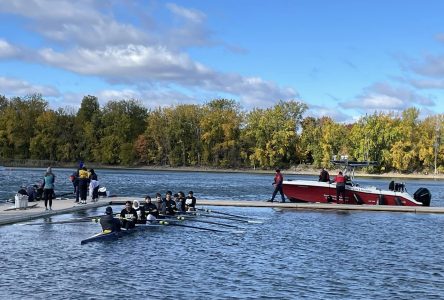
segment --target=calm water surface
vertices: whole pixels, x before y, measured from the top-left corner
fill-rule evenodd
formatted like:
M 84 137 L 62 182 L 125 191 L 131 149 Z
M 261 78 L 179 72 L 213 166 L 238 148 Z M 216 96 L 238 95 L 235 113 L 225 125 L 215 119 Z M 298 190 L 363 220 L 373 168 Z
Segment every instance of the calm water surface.
M 0 227 L 0 249 L 2 254 L 0 277 L 0 299 L 106 299 L 128 298 L 143 299 L 431 299 L 444 299 L 444 215 L 398 213 L 287 211 L 277 211 L 270 209 L 214 207 L 215 210 L 241 215 L 253 216 L 263 221 L 263 224 L 245 224 L 230 220 L 210 219 L 214 221 L 238 226 L 244 233 L 218 233 L 179 227 L 165 227 L 147 232 L 140 232 L 113 242 L 95 243 L 81 246 L 80 241 L 98 231 L 100 226 L 93 223 L 30 226 L 18 224 Z M 162 172 L 98 170 L 99 179 L 113 194 L 135 196 L 167 191 L 193 190 L 199 199 L 226 199 L 261 200 L 268 199 L 272 191 L 272 175 L 225 173 Z M 18 169 L 2 173 L 0 185 L 5 198 L 14 193 L 21 183 L 31 183 L 43 173 L 42 169 Z M 407 181 L 411 194 L 420 186 L 426 186 L 433 192 L 432 205 L 443 206 L 442 197 L 444 190 L 439 181 Z M 68 191 L 71 187 L 68 178 L 70 170 L 56 171 L 58 191 Z M 58 216 L 46 220 L 53 221 L 103 213 L 103 208 L 75 214 Z M 386 188 L 388 180 L 366 179 L 359 182 Z M 227 229 L 213 224 L 212 228 Z

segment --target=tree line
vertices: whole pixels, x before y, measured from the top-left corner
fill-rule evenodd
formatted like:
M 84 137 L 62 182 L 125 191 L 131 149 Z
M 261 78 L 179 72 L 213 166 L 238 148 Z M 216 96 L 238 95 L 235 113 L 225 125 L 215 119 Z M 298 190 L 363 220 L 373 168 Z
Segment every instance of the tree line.
M 7 98 L 0 95 L 0 158 L 13 159 L 47 160 L 68 163 L 80 160 L 99 164 L 133 166 L 147 165 L 154 166 L 200 166 L 220 168 L 253 168 L 268 169 L 276 167 L 287 168 L 303 164 L 311 164 L 315 167 L 330 167 L 330 161 L 334 155 L 338 156 L 347 155 L 350 160 L 367 160 L 378 161 L 380 165 L 370 168 L 369 172 L 433 172 L 436 163 L 440 172 L 444 156 L 440 140 L 443 115 L 434 115 L 420 120 L 418 108 L 408 108 L 400 114 L 380 112 L 364 116 L 352 124 L 338 123 L 326 116 L 320 118 L 304 117 L 308 105 L 295 100 L 281 101 L 269 108 L 244 111 L 235 100 L 216 99 L 201 105 L 186 104 L 148 109 L 135 99 L 110 101 L 101 107 L 96 96 L 84 96 L 78 110 L 67 108 L 51 109 L 41 95 L 35 94 L 22 97 Z

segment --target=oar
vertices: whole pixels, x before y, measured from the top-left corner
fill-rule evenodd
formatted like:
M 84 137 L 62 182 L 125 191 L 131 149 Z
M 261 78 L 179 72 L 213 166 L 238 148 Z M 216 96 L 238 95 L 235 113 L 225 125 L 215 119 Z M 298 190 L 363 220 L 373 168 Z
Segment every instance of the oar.
M 193 222 L 197 222 L 209 224 L 218 225 L 226 227 L 229 227 L 238 229 L 239 227 L 234 225 L 230 225 L 228 224 L 215 222 L 209 221 L 200 220 L 193 218 L 191 218 L 187 216 L 179 216 L 175 218 L 178 220 L 185 220 Z M 172 218 L 171 220 L 173 220 Z
M 159 223 L 159 224 L 164 225 L 169 225 L 173 226 L 190 228 L 208 231 L 224 233 L 243 233 L 243 231 L 230 231 L 214 229 L 188 225 L 175 223 L 175 222 L 164 221 L 160 220 Z
M 212 218 L 223 219 L 235 221 L 246 223 L 255 224 L 260 224 L 264 223 L 262 221 L 254 220 L 248 220 L 237 218 L 225 216 L 216 216 L 208 214 L 203 214 L 199 213 L 196 215 L 203 216 Z
M 251 217 L 238 215 L 227 213 L 214 210 L 206 209 L 197 208 L 198 211 L 203 211 L 205 212 L 218 214 L 228 216 L 238 218 L 253 219 L 255 219 Z

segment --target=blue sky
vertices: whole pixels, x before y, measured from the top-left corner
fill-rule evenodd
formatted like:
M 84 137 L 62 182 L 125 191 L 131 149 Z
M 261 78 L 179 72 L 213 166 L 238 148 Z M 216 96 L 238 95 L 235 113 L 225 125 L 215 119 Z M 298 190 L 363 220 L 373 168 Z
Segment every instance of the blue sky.
M 410 107 L 418 107 L 423 116 L 444 113 L 444 1 L 397 1 L 352 1 L 286 0 L 263 1 L 255 0 L 194 1 L 78 0 L 7 0 L 0 3 L 0 93 L 8 97 L 39 93 L 50 102 L 51 107 L 71 107 L 77 110 L 84 95 L 96 95 L 103 106 L 108 100 L 137 99 L 149 108 L 186 103 L 202 103 L 221 97 L 237 100 L 243 109 L 271 107 L 280 100 L 294 99 L 306 103 L 309 108 L 306 115 L 317 116 L 329 116 L 340 122 L 351 122 L 364 114 L 379 111 L 399 112 Z

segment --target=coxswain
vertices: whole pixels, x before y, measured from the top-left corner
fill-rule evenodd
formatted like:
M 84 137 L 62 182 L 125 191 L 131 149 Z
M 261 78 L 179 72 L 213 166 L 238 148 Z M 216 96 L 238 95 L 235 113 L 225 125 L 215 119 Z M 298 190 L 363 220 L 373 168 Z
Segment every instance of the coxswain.
M 114 219 L 112 207 L 108 206 L 106 209 L 106 215 L 104 216 L 100 219 L 100 223 L 102 227 L 102 231 L 105 232 L 113 232 L 120 231 L 121 227 L 121 223 L 119 219 L 115 218 Z
M 154 221 L 158 218 L 159 214 L 159 212 L 157 207 L 153 202 L 152 204 L 151 198 L 148 194 L 145 198 L 144 208 L 147 215 L 146 217 L 148 221 Z
M 125 208 L 121 211 L 120 216 L 121 221 L 122 223 L 122 227 L 127 228 L 125 229 L 134 228 L 136 223 L 137 223 L 137 214 L 136 210 L 132 207 L 132 205 L 131 201 L 126 201 L 125 206 Z
M 137 224 L 146 224 L 146 216 L 144 207 L 140 205 L 138 200 L 134 200 L 133 203 L 133 207 L 135 210 L 137 214 Z
M 164 215 L 174 215 L 176 210 L 177 210 L 175 201 L 172 198 L 172 193 L 171 191 L 167 191 L 166 195 L 162 202 L 162 206 L 161 213 Z
M 193 191 L 189 191 L 188 196 L 185 202 L 186 211 L 195 211 L 196 202 L 196 198 L 193 195 Z

